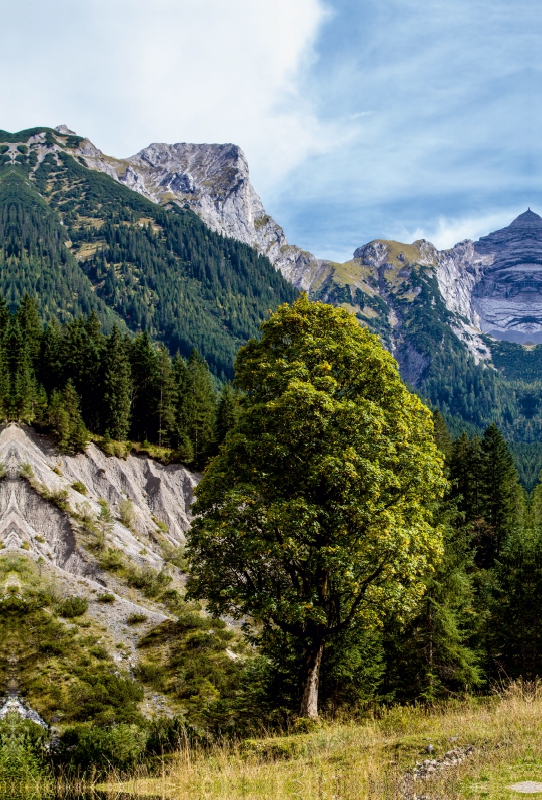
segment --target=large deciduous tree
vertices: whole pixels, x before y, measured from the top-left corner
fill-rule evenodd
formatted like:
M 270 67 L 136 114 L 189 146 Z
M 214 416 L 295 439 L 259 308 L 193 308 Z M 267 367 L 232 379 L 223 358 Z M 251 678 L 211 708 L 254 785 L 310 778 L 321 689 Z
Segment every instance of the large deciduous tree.
M 390 610 L 407 608 L 419 598 L 428 568 L 441 552 L 441 533 L 432 523 L 432 507 L 445 486 L 441 458 L 433 442 L 431 412 L 401 382 L 394 359 L 371 332 L 360 327 L 352 313 L 301 297 L 292 306 L 282 305 L 262 326 L 262 338 L 241 349 L 236 362 L 236 385 L 247 393 L 245 410 L 237 426 L 228 435 L 219 455 L 212 460 L 197 490 L 196 520 L 190 532 L 188 550 L 192 568 L 189 589 L 192 597 L 206 599 L 212 612 L 250 620 L 253 633 L 269 653 L 285 633 L 304 652 L 300 716 L 318 716 L 318 679 L 324 649 L 356 623 L 376 627 Z

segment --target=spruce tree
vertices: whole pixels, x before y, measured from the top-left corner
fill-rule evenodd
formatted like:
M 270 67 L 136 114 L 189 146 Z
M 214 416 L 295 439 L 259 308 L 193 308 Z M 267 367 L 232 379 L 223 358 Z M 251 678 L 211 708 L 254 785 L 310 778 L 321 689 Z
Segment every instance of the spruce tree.
M 16 321 L 12 326 L 12 334 L 8 340 L 12 355 L 12 364 L 14 361 L 14 369 L 13 390 L 11 399 L 12 405 L 12 412 L 15 418 L 20 422 L 30 423 L 34 420 L 35 416 L 38 387 L 34 370 L 32 356 L 26 341 Z
M 6 348 L 7 331 L 0 329 L 0 420 L 5 422 L 10 418 L 11 402 L 11 385 L 10 364 Z
M 157 358 L 156 383 L 156 401 L 155 418 L 157 427 L 158 439 L 158 445 L 160 446 L 169 444 L 170 438 L 170 434 L 174 431 L 175 425 L 175 412 L 176 390 L 175 379 L 169 355 L 165 347 L 162 345 L 158 347 Z
M 486 523 L 492 530 L 491 540 L 486 539 L 486 546 L 491 550 L 486 554 L 488 563 L 492 563 L 495 557 L 499 554 L 501 547 L 512 528 L 520 511 L 521 501 L 519 494 L 518 478 L 513 459 L 507 444 L 497 426 L 493 422 L 485 431 L 481 444 L 481 497 L 482 513 Z
M 188 433 L 189 428 L 188 419 L 188 405 L 186 401 L 189 383 L 189 375 L 187 363 L 178 353 L 174 358 L 172 364 L 172 372 L 175 385 L 174 428 L 172 433 L 173 445 L 176 449 L 179 457 L 181 461 L 187 464 L 191 463 L 194 458 L 194 452 L 191 440 Z
M 131 437 L 138 441 L 155 440 L 157 436 L 157 419 L 156 421 L 158 377 L 158 355 L 147 330 L 133 339 L 130 348 L 130 360 L 133 385 L 133 396 L 131 410 Z
M 63 360 L 63 354 L 61 350 L 62 328 L 56 319 L 45 326 L 41 339 L 40 355 L 37 367 L 38 378 L 41 385 L 45 388 L 46 392 L 50 394 L 55 387 L 59 387 L 62 383 L 64 370 Z
M 452 457 L 453 449 L 453 441 L 445 421 L 440 411 L 437 408 L 433 413 L 433 420 L 435 444 L 443 455 L 448 465 Z
M 194 462 L 199 468 L 203 466 L 215 447 L 216 427 L 216 397 L 209 369 L 204 359 L 203 360 L 194 349 L 184 372 L 180 363 L 176 363 L 174 373 L 176 378 L 178 395 L 177 412 L 177 428 L 188 436 L 194 453 Z
M 103 403 L 101 427 L 104 433 L 108 433 L 113 439 L 120 440 L 125 439 L 128 433 L 130 420 L 130 406 L 132 390 L 130 366 L 127 351 L 126 343 L 116 324 L 107 340 L 104 354 L 102 383 Z
M 26 293 L 15 315 L 15 320 L 20 330 L 27 347 L 33 366 L 35 365 L 39 357 L 42 332 L 43 328 L 36 302 Z

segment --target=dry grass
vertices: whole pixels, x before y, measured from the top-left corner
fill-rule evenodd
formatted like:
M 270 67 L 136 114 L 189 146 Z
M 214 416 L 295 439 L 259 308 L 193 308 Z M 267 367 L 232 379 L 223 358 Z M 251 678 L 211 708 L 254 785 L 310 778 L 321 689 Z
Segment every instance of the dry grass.
M 120 782 L 113 779 L 99 788 L 113 795 L 129 794 L 174 800 L 247 800 L 301 798 L 308 800 L 363 800 L 370 798 L 427 798 L 443 800 L 489 797 L 493 799 L 516 796 L 507 789 L 508 784 L 521 780 L 542 780 L 542 694 L 514 687 L 499 696 L 479 701 L 472 700 L 432 709 L 394 708 L 380 718 L 359 723 L 324 724 L 311 733 L 255 740 L 234 746 L 225 744 L 207 752 L 183 748 L 162 762 L 162 776 L 150 778 L 142 774 L 130 781 Z M 476 752 L 458 766 L 442 771 L 426 781 L 415 781 L 412 793 L 405 789 L 404 776 L 423 758 L 437 758 L 452 748 L 473 744 Z M 430 757 L 424 750 L 430 742 L 436 748 Z

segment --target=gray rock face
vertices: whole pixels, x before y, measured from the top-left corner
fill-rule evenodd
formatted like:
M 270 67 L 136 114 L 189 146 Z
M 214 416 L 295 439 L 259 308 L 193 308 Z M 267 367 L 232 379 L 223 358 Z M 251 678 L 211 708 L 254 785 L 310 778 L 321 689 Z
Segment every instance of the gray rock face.
M 60 456 L 51 449 L 46 438 L 37 436 L 33 431 L 11 423 L 0 432 L 0 460 L 6 469 L 6 478 L 0 482 L 0 540 L 3 550 L 20 552 L 45 561 L 59 569 L 72 574 L 87 575 L 93 572 L 82 548 L 78 547 L 73 525 L 68 514 L 42 499 L 32 484 L 53 495 L 64 492 L 70 509 L 96 517 L 100 512 L 100 501 L 107 500 L 116 519 L 109 535 L 108 546 L 116 547 L 143 566 L 159 569 L 163 566 L 163 545 L 174 548 L 185 543 L 184 534 L 191 522 L 190 507 L 199 476 L 180 465 L 163 466 L 145 457 L 130 456 L 125 460 L 107 456 L 91 444 L 84 455 Z M 131 520 L 129 526 L 121 521 L 120 509 L 123 501 L 130 501 Z M 28 482 L 19 476 L 24 464 L 33 476 Z M 73 485 L 83 484 L 87 494 L 81 494 Z
M 529 209 L 505 228 L 481 238 L 474 246 L 475 255 L 486 259 L 486 265 L 482 275 L 473 292 L 473 306 L 479 314 L 481 328 L 496 338 L 519 342 L 531 341 L 542 342 L 542 218 Z
M 288 244 L 283 229 L 266 213 L 261 200 L 250 181 L 248 163 L 241 148 L 233 144 L 153 143 L 128 159 L 115 159 L 104 155 L 88 140 L 84 140 L 77 151 L 90 167 L 104 172 L 154 202 L 164 204 L 171 202 L 190 208 L 213 230 L 253 246 L 270 260 L 294 285 L 304 288 L 305 275 L 318 268 L 318 263 L 312 254 Z

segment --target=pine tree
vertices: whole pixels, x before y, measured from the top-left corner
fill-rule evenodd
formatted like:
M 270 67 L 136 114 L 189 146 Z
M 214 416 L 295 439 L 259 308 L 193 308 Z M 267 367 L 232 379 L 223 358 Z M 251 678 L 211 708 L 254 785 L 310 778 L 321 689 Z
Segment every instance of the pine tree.
M 156 439 L 157 431 L 156 413 L 157 407 L 157 389 L 159 380 L 158 355 L 147 331 L 134 338 L 130 348 L 130 360 L 133 385 L 133 395 L 131 407 L 131 435 L 135 440 L 140 441 Z
M 177 412 L 177 427 L 180 432 L 187 435 L 192 445 L 196 467 L 202 467 L 215 446 L 216 406 L 216 398 L 209 369 L 204 359 L 202 359 L 194 349 L 184 371 L 180 363 L 176 363 L 174 373 L 176 378 L 178 395 Z
M 172 434 L 173 444 L 177 451 L 178 456 L 183 463 L 190 464 L 194 458 L 194 452 L 191 440 L 188 434 L 189 424 L 187 413 L 188 411 L 188 405 L 186 399 L 189 383 L 189 376 L 187 363 L 178 353 L 174 358 L 172 364 L 172 372 L 175 388 L 174 426 Z
M 481 444 L 482 459 L 481 464 L 481 497 L 482 513 L 486 523 L 491 528 L 493 533 L 492 540 L 485 543 L 491 549 L 487 554 L 488 563 L 492 563 L 493 559 L 499 554 L 501 547 L 512 528 L 520 511 L 521 505 L 520 490 L 518 484 L 518 478 L 513 459 L 506 442 L 496 425 L 492 423 L 485 431 Z
M 433 413 L 434 437 L 436 445 L 445 458 L 448 465 L 452 457 L 453 449 L 453 444 L 451 436 L 445 421 L 440 411 L 437 408 Z
M 102 386 L 103 394 L 103 406 L 101 426 L 104 433 L 108 433 L 113 439 L 122 440 L 126 438 L 129 429 L 130 415 L 130 405 L 132 390 L 130 365 L 128 358 L 126 344 L 116 324 L 107 340 L 104 354 Z
M 5 422 L 10 418 L 11 402 L 11 380 L 9 359 L 6 350 L 6 345 L 7 331 L 1 327 L 0 321 L 0 420 Z M 1 317 L 1 305 L 0 307 L 0 319 Z
M 158 348 L 157 359 L 156 384 L 156 408 L 155 413 L 158 436 L 158 445 L 169 444 L 170 434 L 174 431 L 175 425 L 175 412 L 176 390 L 175 380 L 169 355 L 163 345 Z
M 43 328 L 36 302 L 26 293 L 15 315 L 15 320 L 21 332 L 27 347 L 29 355 L 34 366 L 39 358 L 41 339 Z
M 88 445 L 89 441 L 88 432 L 83 421 L 80 410 L 80 400 L 71 380 L 68 380 L 62 395 L 63 405 L 69 417 L 69 430 L 66 442 L 64 446 L 64 452 L 72 454 L 84 451 Z
M 55 443 L 61 452 L 67 452 L 69 448 L 70 424 L 70 416 L 64 404 L 64 399 L 61 391 L 54 389 L 50 398 L 47 413 L 47 420 L 49 429 L 54 437 Z
M 35 419 L 36 404 L 38 389 L 32 358 L 28 345 L 17 323 L 15 321 L 12 326 L 12 333 L 8 340 L 14 371 L 12 399 L 12 413 L 19 422 L 31 423 Z
M 59 322 L 55 320 L 46 325 L 43 331 L 41 339 L 40 355 L 37 367 L 37 375 L 40 383 L 49 395 L 54 388 L 62 385 L 64 368 L 63 363 L 63 354 L 61 350 L 62 328 Z

